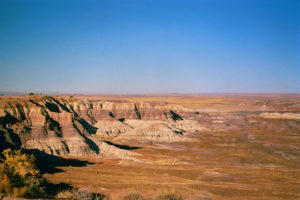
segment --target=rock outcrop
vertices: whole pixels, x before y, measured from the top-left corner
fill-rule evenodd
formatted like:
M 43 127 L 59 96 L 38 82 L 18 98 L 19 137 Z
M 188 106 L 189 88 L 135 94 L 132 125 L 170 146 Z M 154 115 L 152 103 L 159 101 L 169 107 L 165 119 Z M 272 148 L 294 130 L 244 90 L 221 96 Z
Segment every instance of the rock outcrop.
M 192 119 L 191 115 L 192 111 L 180 106 L 176 106 L 163 103 L 134 102 L 122 101 L 80 100 L 73 98 L 64 99 L 60 97 L 42 96 L 32 96 L 21 98 L 0 98 L 0 142 L 1 148 L 6 148 L 11 146 L 20 147 L 28 149 L 39 149 L 49 154 L 58 155 L 71 155 L 75 156 L 90 155 L 108 155 L 120 158 L 129 157 L 135 153 L 120 149 L 103 141 L 103 137 L 111 137 L 117 140 L 134 140 L 140 142 L 164 142 L 191 141 L 192 137 L 189 137 L 192 132 L 204 130 L 206 129 Z
M 258 116 L 260 116 L 264 118 L 282 119 L 300 119 L 300 114 L 298 113 L 282 113 L 274 112 L 272 113 L 268 112 L 264 112 L 266 113 L 262 113 Z

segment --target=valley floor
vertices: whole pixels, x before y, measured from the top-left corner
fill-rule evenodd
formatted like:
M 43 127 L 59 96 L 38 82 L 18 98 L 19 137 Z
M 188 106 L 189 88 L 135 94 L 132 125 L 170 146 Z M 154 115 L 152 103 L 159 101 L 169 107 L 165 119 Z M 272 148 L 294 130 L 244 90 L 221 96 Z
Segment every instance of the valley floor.
M 108 195 L 113 199 L 118 199 L 130 193 L 138 193 L 150 199 L 163 192 L 174 192 L 186 199 L 237 199 L 300 199 L 300 119 L 296 118 L 265 117 L 260 116 L 266 106 L 273 112 L 283 113 L 287 112 L 297 114 L 299 113 L 299 96 L 281 97 L 275 96 L 234 97 L 228 98 L 220 97 L 208 97 L 195 99 L 195 97 L 185 98 L 174 97 L 163 100 L 193 108 L 199 108 L 199 112 L 208 113 L 209 117 L 215 117 L 220 120 L 209 125 L 204 119 L 203 123 L 212 128 L 211 130 L 196 132 L 191 136 L 196 140 L 192 142 L 158 143 L 140 143 L 136 142 L 128 143 L 112 139 L 110 142 L 123 148 L 140 154 L 137 161 L 109 159 L 93 160 L 86 158 L 91 164 L 79 167 L 73 166 L 56 167 L 61 171 L 56 173 L 47 173 L 43 176 L 52 183 L 64 183 L 73 187 L 97 193 Z M 162 101 L 161 97 L 157 97 L 156 101 Z M 153 102 L 155 97 L 150 97 Z M 211 98 L 211 104 L 209 104 L 209 98 Z M 112 99 L 118 97 L 108 97 Z

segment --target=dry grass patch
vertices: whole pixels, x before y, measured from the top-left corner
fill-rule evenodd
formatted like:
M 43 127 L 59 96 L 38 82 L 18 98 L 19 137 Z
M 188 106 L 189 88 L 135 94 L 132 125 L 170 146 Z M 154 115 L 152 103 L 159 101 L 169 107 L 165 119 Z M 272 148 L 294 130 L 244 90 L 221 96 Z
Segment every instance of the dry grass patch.
M 20 197 L 44 197 L 46 194 L 44 190 L 44 180 L 41 176 L 34 163 L 35 159 L 33 155 L 22 154 L 20 150 L 15 150 L 7 149 L 3 151 L 4 159 L 1 160 L 0 169 L 0 193 Z

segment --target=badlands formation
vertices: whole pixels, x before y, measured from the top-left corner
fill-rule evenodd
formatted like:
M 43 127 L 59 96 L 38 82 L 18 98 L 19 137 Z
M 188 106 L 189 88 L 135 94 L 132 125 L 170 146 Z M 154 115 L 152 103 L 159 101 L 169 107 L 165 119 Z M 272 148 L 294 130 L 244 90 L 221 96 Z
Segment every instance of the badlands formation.
M 53 97 L 40 95 L 17 97 L 0 96 L 0 150 L 11 147 L 24 149 L 26 151 L 37 151 L 43 154 L 66 159 L 76 159 L 85 160 L 88 164 L 84 165 L 70 162 L 66 164 L 45 159 L 43 166 L 55 165 L 55 169 L 43 170 L 43 175 L 50 183 L 85 190 L 95 193 L 108 195 L 113 199 L 118 199 L 131 193 L 138 193 L 149 199 L 153 199 L 161 190 L 174 191 L 185 199 L 295 199 L 299 199 L 300 155 L 300 95 L 253 95 L 205 95 L 141 96 L 57 96 Z
M 196 115 L 193 111 L 180 106 L 170 105 L 163 103 L 132 102 L 93 100 L 95 101 L 83 100 L 78 100 L 74 98 L 65 98 L 46 96 L 33 96 L 35 97 L 8 99 L 1 100 L 0 117 L 0 126 L 2 147 L 11 146 L 21 147 L 27 149 L 38 149 L 48 154 L 57 155 L 69 155 L 76 156 L 97 155 L 110 156 L 118 158 L 128 158 L 132 153 L 118 148 L 105 142 L 104 139 L 112 139 L 116 141 L 129 141 L 134 140 L 140 142 L 165 142 L 190 141 L 194 140 L 189 135 L 196 131 L 206 130 L 207 129 L 192 119 Z

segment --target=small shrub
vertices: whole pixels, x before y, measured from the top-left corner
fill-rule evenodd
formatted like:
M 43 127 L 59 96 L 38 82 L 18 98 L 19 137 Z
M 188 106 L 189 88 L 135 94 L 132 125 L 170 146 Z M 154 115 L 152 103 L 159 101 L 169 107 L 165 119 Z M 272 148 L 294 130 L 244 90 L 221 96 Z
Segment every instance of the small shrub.
M 56 196 L 56 198 L 61 199 L 72 199 L 73 198 L 73 194 L 71 190 L 63 190 L 65 191 L 60 191 Z
M 170 194 L 166 194 L 158 196 L 156 200 L 183 200 L 183 198 L 179 196 L 178 196 L 174 193 L 168 193 Z
M 136 193 L 132 193 L 128 195 L 123 198 L 123 200 L 145 200 L 142 195 Z
M 60 199 L 64 199 L 81 200 L 103 200 L 107 197 L 105 195 L 101 194 L 91 193 L 87 191 L 83 190 L 79 190 L 75 188 L 72 188 L 74 189 L 62 191 L 57 194 L 56 197 L 56 198 Z
M 7 149 L 2 152 L 4 159 L 1 160 L 0 167 L 0 193 L 20 197 L 42 197 L 46 195 L 44 189 L 43 184 L 44 186 L 44 180 L 39 173 L 34 163 L 35 159 L 33 155 L 22 154 L 20 150 L 15 150 Z

